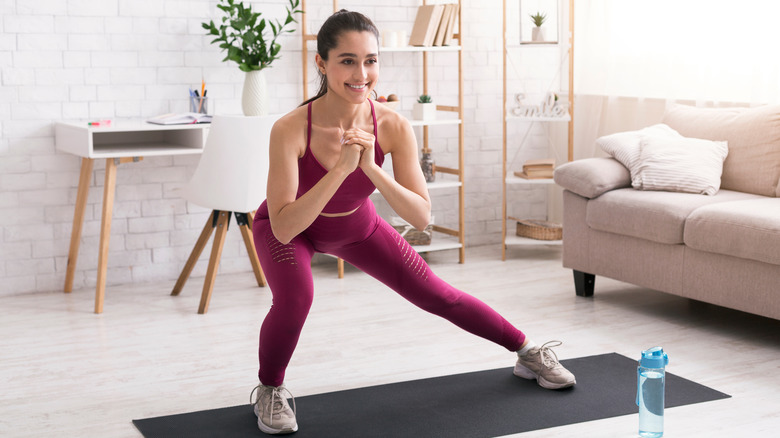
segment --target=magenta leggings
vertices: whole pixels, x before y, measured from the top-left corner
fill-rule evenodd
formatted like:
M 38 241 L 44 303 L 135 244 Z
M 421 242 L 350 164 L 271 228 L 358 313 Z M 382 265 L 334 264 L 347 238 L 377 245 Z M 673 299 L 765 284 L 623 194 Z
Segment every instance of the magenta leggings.
M 328 253 L 339 257 L 377 279 L 420 308 L 442 317 L 469 332 L 494 342 L 512 351 L 519 350 L 526 336 L 483 302 L 451 286 L 436 276 L 418 253 L 387 223 L 377 214 L 372 202 L 368 199 L 353 214 L 341 217 L 318 217 L 311 226 L 286 245 L 279 242 L 272 233 L 265 202 L 258 208 L 253 225 L 254 240 L 258 255 L 273 296 L 272 305 L 261 327 L 259 339 L 259 379 L 264 385 L 278 386 L 283 383 L 286 369 L 294 351 L 313 300 L 313 281 L 311 269 L 311 258 L 315 252 Z

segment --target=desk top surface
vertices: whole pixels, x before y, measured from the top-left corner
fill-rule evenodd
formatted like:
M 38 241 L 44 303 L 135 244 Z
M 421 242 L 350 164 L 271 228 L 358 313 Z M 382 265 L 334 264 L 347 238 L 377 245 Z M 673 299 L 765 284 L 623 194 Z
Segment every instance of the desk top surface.
M 193 124 L 185 124 L 163 125 L 149 123 L 144 120 L 136 119 L 120 119 L 113 120 L 109 126 L 90 126 L 88 120 L 79 120 L 63 121 L 57 122 L 57 125 L 61 125 L 86 131 L 90 133 L 109 132 L 128 132 L 151 131 L 177 130 L 198 129 L 208 128 L 211 125 L 207 123 Z

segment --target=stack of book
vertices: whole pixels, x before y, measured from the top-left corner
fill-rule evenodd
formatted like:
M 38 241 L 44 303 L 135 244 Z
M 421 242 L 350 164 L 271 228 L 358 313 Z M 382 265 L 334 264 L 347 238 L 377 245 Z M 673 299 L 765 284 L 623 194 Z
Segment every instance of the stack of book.
M 514 174 L 519 177 L 529 179 L 547 179 L 552 178 L 555 165 L 555 161 L 552 157 L 548 159 L 529 160 L 524 163 L 522 171 L 515 171 Z
M 459 4 L 434 4 L 419 6 L 410 38 L 409 45 L 414 46 L 441 46 L 450 45 L 452 40 L 459 7 Z

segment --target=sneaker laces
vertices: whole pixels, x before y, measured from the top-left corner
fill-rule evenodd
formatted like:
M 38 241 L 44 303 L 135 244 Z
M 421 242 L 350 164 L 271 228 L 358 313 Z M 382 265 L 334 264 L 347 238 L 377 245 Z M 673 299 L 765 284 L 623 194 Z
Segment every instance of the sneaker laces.
M 297 416 L 297 412 L 294 398 L 290 391 L 283 385 L 278 387 L 265 386 L 261 383 L 254 388 L 250 394 L 250 404 L 257 404 L 260 402 L 260 398 L 265 388 L 270 388 L 271 392 L 271 398 L 270 403 L 271 407 L 270 422 L 269 426 L 273 426 L 274 415 L 283 412 L 285 404 L 282 401 L 287 399 L 283 396 L 283 392 L 287 394 L 292 401 L 294 415 Z M 257 398 L 253 403 L 252 399 L 254 394 L 259 389 Z
M 555 352 L 550 347 L 556 347 L 562 345 L 562 341 L 552 340 L 554 341 L 549 341 L 543 344 L 539 350 L 540 357 L 543 365 L 549 369 L 554 368 L 559 365 L 559 361 Z

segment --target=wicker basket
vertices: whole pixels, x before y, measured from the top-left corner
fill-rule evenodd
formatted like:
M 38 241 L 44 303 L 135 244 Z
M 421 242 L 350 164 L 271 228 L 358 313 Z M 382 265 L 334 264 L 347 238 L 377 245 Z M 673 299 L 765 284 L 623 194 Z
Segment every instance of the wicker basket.
M 562 239 L 562 224 L 539 220 L 518 220 L 516 234 L 521 237 L 525 237 L 538 240 L 544 240 L 549 241 Z
M 399 217 L 392 217 L 390 221 L 391 226 L 411 245 L 430 245 L 432 238 L 433 223 L 430 224 L 422 231 L 416 229 L 410 224 Z M 431 222 L 433 222 L 433 218 L 431 218 Z

